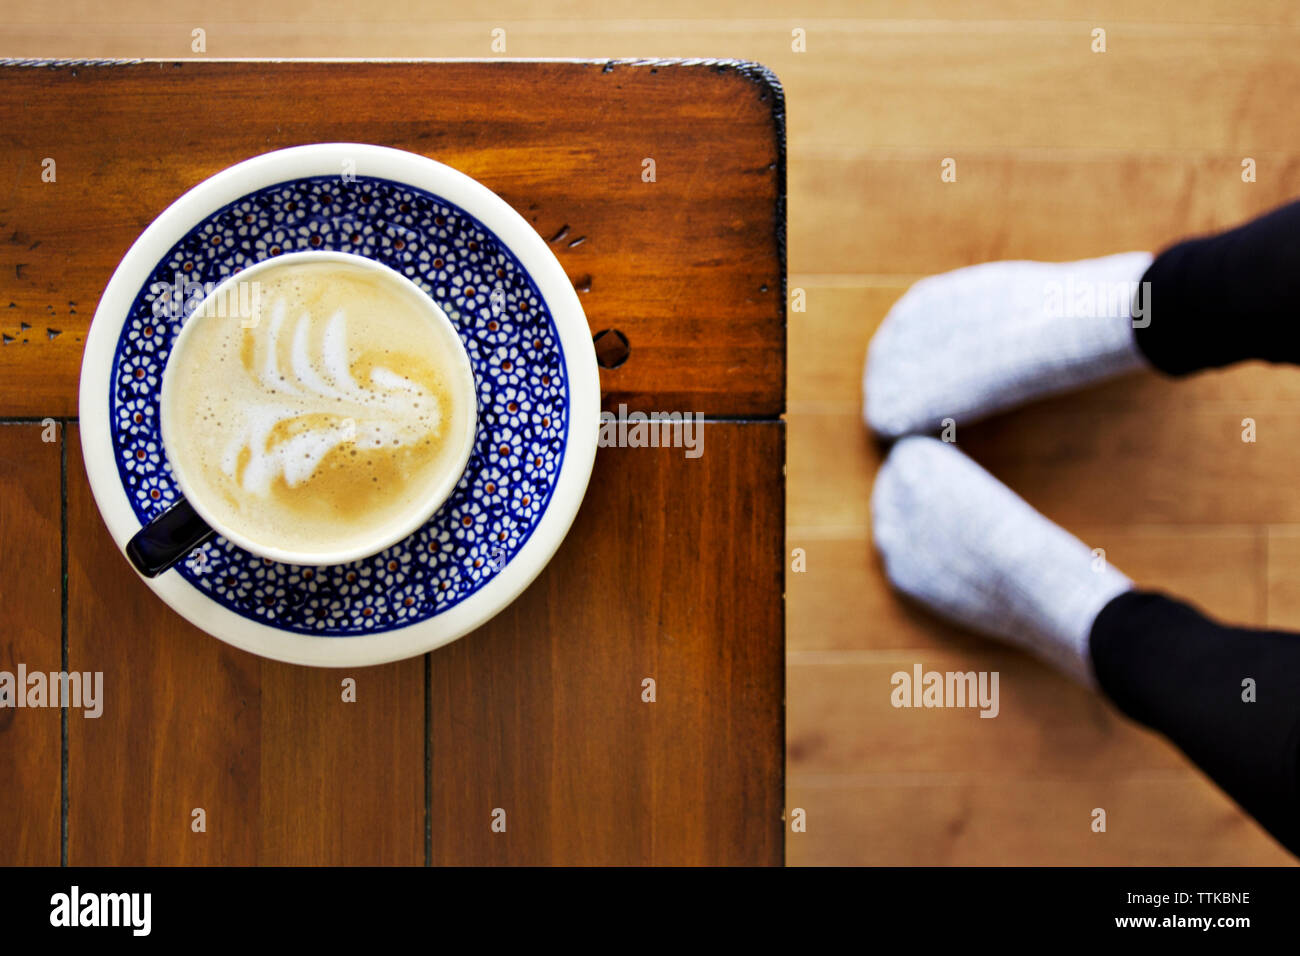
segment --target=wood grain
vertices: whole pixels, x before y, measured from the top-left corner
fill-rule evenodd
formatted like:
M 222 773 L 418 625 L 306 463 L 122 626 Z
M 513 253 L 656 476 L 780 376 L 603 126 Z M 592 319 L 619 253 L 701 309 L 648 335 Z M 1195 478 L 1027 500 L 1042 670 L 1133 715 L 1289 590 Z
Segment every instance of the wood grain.
M 1127 866 L 1140 859 L 1144 864 L 1193 866 L 1294 865 L 1295 860 L 1200 773 L 1192 770 L 1161 770 L 1123 775 L 1101 773 L 1073 779 L 1013 775 L 1000 769 L 993 772 L 927 775 L 879 774 L 847 778 L 791 777 L 789 803 L 806 811 L 807 832 L 789 834 L 787 854 L 790 865 L 947 865 L 980 866 L 995 861 L 1025 865 Z M 1092 832 L 1092 811 L 1099 807 L 1106 811 L 1107 832 Z
M 1125 385 L 1117 384 L 1097 393 L 1092 401 L 1056 399 L 1021 410 L 1012 416 L 969 427 L 962 441 L 968 452 L 1052 519 L 1071 528 L 1096 521 L 1103 514 L 1107 523 L 1267 524 L 1300 522 L 1300 504 L 1283 476 L 1292 474 L 1300 460 L 1300 449 L 1294 441 L 1295 406 L 1288 402 L 1242 400 L 1219 403 L 1180 401 L 1172 394 L 1157 404 L 1139 404 L 1123 399 Z M 1244 419 L 1256 421 L 1257 442 L 1242 441 Z
M 297 667 L 268 661 L 260 661 L 261 697 L 258 861 L 259 865 L 416 865 L 424 863 L 425 798 L 424 657 L 376 667 L 330 670 Z M 341 684 L 346 677 L 356 681 L 356 702 L 343 703 Z
M 133 572 L 113 542 L 96 510 L 81 460 L 79 437 L 73 428 L 69 446 L 69 659 L 72 669 L 104 672 L 104 715 L 92 721 L 73 713 L 69 721 L 69 863 L 73 865 L 280 864 L 418 864 L 424 860 L 423 659 L 348 672 L 300 668 L 264 661 L 206 635 L 166 608 Z M 347 675 L 357 679 L 357 703 L 343 703 L 340 682 Z M 206 833 L 192 830 L 194 809 L 206 812 Z
M 792 772 L 825 774 L 981 772 L 996 766 L 998 774 L 1096 776 L 1184 766 L 1186 761 L 1154 734 L 1124 720 L 1102 698 L 1075 685 L 1026 656 L 995 642 L 970 650 L 908 649 L 895 651 L 792 654 L 789 666 L 788 748 Z M 896 708 L 891 704 L 892 675 L 900 670 L 909 673 L 918 662 L 926 672 L 998 671 L 1000 707 L 997 717 L 985 720 L 972 708 Z M 871 736 L 852 733 L 854 727 L 872 727 Z
M 62 669 L 61 606 L 60 456 L 63 437 L 61 425 L 0 424 L 0 542 L 0 596 L 4 625 L 0 635 L 0 668 L 16 682 L 20 664 L 28 674 L 57 672 Z M 0 714 L 0 865 L 57 866 L 61 857 L 61 712 L 59 707 L 17 708 L 13 692 Z M 18 686 L 14 690 L 26 698 L 27 688 Z
M 1300 155 L 1292 149 L 1264 156 L 1252 145 L 1240 149 L 1195 153 L 1065 149 L 1026 150 L 934 148 L 881 149 L 792 159 L 790 170 L 792 205 L 790 267 L 793 273 L 904 275 L 908 280 L 974 263 L 1002 259 L 1072 260 L 1130 250 L 1156 251 L 1184 237 L 1233 226 L 1294 198 Z M 957 160 L 957 182 L 940 181 L 940 161 L 946 156 Z M 1256 157 L 1258 182 L 1241 182 L 1243 156 Z M 861 206 L 842 199 L 855 193 L 871 199 L 867 228 Z
M 855 535 L 868 525 L 869 498 L 879 453 L 856 411 L 829 413 L 808 412 L 801 408 L 789 414 L 789 520 L 791 525 L 801 527 L 817 526 L 850 529 Z
M 782 861 L 783 730 L 781 548 L 783 425 L 776 423 L 708 423 L 702 457 L 688 461 L 680 449 L 602 448 L 586 500 L 568 539 L 544 574 L 518 601 L 476 634 L 432 654 L 433 861 L 456 864 L 768 864 Z M 492 832 L 492 813 L 505 810 L 506 832 Z M 656 702 L 642 701 L 645 679 L 655 680 Z
M 359 10 L 351 0 L 315 0 L 307 5 L 269 2 L 257 8 L 215 9 L 201 0 L 176 0 L 166 8 L 165 18 L 152 0 L 119 0 L 109 9 L 91 0 L 52 0 L 46 13 L 6 0 L 6 19 L 10 23 L 50 26 L 52 16 L 62 18 L 65 36 L 80 27 L 88 30 L 107 25 L 165 24 L 196 22 L 250 26 L 317 26 L 331 42 L 331 54 L 344 52 L 349 35 L 341 28 L 377 24 L 394 32 L 436 25 L 452 30 L 483 22 L 466 19 L 472 11 L 454 0 L 390 0 L 381 6 Z M 857 18 L 867 20 L 936 20 L 940 21 L 1021 20 L 1066 20 L 1080 16 L 1080 6 L 1070 0 L 821 0 L 800 11 L 814 18 Z M 1173 23 L 1297 24 L 1300 14 L 1285 0 L 1263 0 L 1246 6 L 1229 0 L 1090 0 L 1083 12 L 1089 17 Z M 554 21 L 583 21 L 598 29 L 612 29 L 618 18 L 643 10 L 603 0 L 550 0 L 543 9 L 531 0 L 497 0 L 492 5 L 493 22 L 503 21 L 545 29 Z M 730 20 L 747 26 L 742 14 L 757 19 L 789 17 L 790 5 L 784 0 L 760 0 L 704 7 L 696 0 L 664 0 L 653 8 L 657 18 L 698 18 L 707 13 L 728 13 Z M 654 28 L 659 20 L 638 20 L 640 29 Z M 268 46 L 263 55 L 276 52 Z
M 1300 631 L 1300 525 L 1274 525 L 1267 528 L 1266 551 L 1267 568 L 1266 619 L 1259 626 Z
M 1132 22 L 1127 18 L 1102 22 L 1087 18 L 932 22 L 911 20 L 884 23 L 859 20 L 813 31 L 807 55 L 789 54 L 769 63 L 782 77 L 794 102 L 817 103 L 816 111 L 792 110 L 791 141 L 822 151 L 901 147 L 933 149 L 932 173 L 937 186 L 939 158 L 957 157 L 960 187 L 963 152 L 987 147 L 1009 153 L 1041 149 L 1115 152 L 1134 162 L 1146 151 L 1236 152 L 1235 173 L 1239 178 L 1241 157 L 1295 149 L 1286 127 L 1300 119 L 1300 76 L 1291 67 L 1292 30 Z M 1092 29 L 1106 29 L 1107 52 L 1092 52 Z M 852 114 L 853 122 L 835 121 Z
M 853 411 L 861 407 L 863 365 L 869 341 L 890 307 L 907 289 L 909 281 L 889 276 L 883 277 L 878 284 L 837 287 L 820 282 L 815 274 L 793 274 L 790 287 L 803 290 L 805 311 L 792 313 L 790 319 L 792 331 L 789 344 L 789 385 L 792 411 L 819 410 Z M 866 281 L 855 276 L 849 281 Z
M 598 63 L 266 63 L 178 62 L 107 66 L 0 67 L 0 114 L 7 118 L 3 176 L 12 186 L 0 196 L 0 330 L 20 337 L 0 350 L 0 414 L 74 414 L 82 343 L 99 297 L 124 251 L 156 215 L 191 186 L 239 160 L 284 146 L 345 140 L 389 145 L 434 157 L 476 178 L 512 204 L 552 246 L 581 296 L 592 331 L 617 326 L 630 339 L 631 357 L 622 367 L 601 373 L 608 407 L 771 417 L 784 406 L 783 195 L 783 100 L 769 74 L 726 66 L 618 65 L 606 70 Z M 42 160 L 56 159 L 57 182 L 42 182 Z M 642 181 L 644 158 L 655 160 L 655 182 Z

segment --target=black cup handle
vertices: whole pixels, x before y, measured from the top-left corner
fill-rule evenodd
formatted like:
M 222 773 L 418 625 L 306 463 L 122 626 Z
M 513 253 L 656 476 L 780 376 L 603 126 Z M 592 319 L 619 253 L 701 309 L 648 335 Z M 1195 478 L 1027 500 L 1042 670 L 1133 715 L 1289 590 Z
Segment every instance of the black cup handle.
M 154 577 L 164 572 L 192 551 L 214 536 L 214 532 L 185 499 L 180 500 L 136 533 L 126 546 L 127 557 L 138 571 L 146 577 Z

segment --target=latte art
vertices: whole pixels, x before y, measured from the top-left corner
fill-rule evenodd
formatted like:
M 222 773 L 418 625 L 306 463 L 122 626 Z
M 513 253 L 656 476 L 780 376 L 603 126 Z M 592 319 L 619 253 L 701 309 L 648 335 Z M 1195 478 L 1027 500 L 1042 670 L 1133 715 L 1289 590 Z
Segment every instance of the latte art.
M 243 424 L 236 439 L 228 445 L 222 459 L 223 471 L 249 492 L 266 494 L 273 479 L 281 476 L 289 487 L 297 487 L 313 475 L 326 455 L 347 442 L 364 449 L 411 446 L 438 434 L 442 417 L 440 398 L 418 382 L 381 365 L 371 368 L 368 385 L 359 384 L 353 377 L 347 340 L 347 315 L 339 308 L 323 327 L 318 350 L 312 348 L 314 316 L 306 312 L 288 321 L 290 300 L 282 298 L 271 303 L 270 325 L 259 343 L 253 335 L 251 368 L 244 373 L 255 376 L 266 398 L 242 409 Z M 283 363 L 282 336 L 288 343 L 289 362 Z
M 475 399 L 472 373 L 456 335 L 416 288 L 403 286 L 371 268 L 342 261 L 310 261 L 258 269 L 260 311 L 252 320 L 195 314 L 164 390 L 164 436 L 172 462 L 190 497 L 197 497 L 213 519 L 259 543 L 297 552 L 346 551 L 409 516 L 459 472 L 472 439 Z

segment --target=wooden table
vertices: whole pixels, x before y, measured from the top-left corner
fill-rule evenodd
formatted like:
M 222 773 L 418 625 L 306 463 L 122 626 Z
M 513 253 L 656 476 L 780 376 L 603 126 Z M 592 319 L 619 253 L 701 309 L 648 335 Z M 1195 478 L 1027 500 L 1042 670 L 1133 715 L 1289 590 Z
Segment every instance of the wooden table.
M 0 65 L 0 333 L 0 540 L 0 669 L 103 671 L 103 717 L 53 709 L 0 709 L 0 864 L 74 864 L 774 864 L 783 861 L 783 595 L 785 312 L 783 93 L 766 70 L 732 62 L 183 62 L 17 64 Z M 601 448 L 583 508 L 555 560 L 519 600 L 480 630 L 424 658 L 343 672 L 290 666 L 250 656 L 204 634 L 165 607 L 133 573 L 105 530 L 87 485 L 77 429 L 77 387 L 83 342 L 100 294 L 128 245 L 168 203 L 204 178 L 246 157 L 292 144 L 358 140 L 434 156 L 483 182 L 527 217 L 555 251 L 580 294 L 593 332 L 617 327 L 631 343 L 627 363 L 601 372 L 605 409 L 705 412 L 704 456 L 689 461 L 679 449 Z M 341 680 L 356 678 L 356 703 L 342 701 Z M 644 678 L 656 681 L 656 702 L 642 702 Z M 506 832 L 492 829 L 496 809 L 505 810 Z

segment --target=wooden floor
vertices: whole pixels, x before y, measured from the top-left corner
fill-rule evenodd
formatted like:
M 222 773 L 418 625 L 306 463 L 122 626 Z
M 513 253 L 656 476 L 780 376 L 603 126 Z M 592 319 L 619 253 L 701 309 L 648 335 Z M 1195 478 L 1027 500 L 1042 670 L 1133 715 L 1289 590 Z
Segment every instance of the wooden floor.
M 375 5 L 265 0 L 240 19 L 193 0 L 171 3 L 163 18 L 146 2 L 23 4 L 0 0 L 0 56 L 190 56 L 193 28 L 206 30 L 206 56 L 602 57 L 607 56 L 735 56 L 760 60 L 778 72 L 789 97 L 790 286 L 806 294 L 807 310 L 789 315 L 788 547 L 806 550 L 807 572 L 788 574 L 788 807 L 807 811 L 807 832 L 787 835 L 791 864 L 1027 863 L 1218 864 L 1285 863 L 1292 860 L 1169 746 L 1028 659 L 943 626 L 890 595 L 869 543 L 868 493 L 880 457 L 860 426 L 860 368 L 868 338 L 895 299 L 919 276 L 997 258 L 1067 259 L 1159 246 L 1181 236 L 1231 224 L 1290 198 L 1300 165 L 1300 69 L 1294 67 L 1300 8 L 1284 0 L 1096 0 L 1080 3 L 1015 0 L 825 0 L 819 3 L 666 1 L 651 20 L 627 0 L 556 0 L 545 9 L 524 0 L 496 2 L 491 21 L 450 2 Z M 1169 589 L 1234 622 L 1300 628 L 1300 497 L 1295 494 L 1300 371 L 1248 367 L 1176 384 L 1143 376 L 1030 408 L 960 433 L 962 445 L 1033 504 L 1099 548 L 1140 583 Z M 1000 670 L 1002 710 L 997 720 L 979 720 L 973 712 L 893 710 L 888 675 L 918 661 L 928 669 Z M 1238 438 L 1245 416 L 1259 423 L 1255 445 Z M 1107 809 L 1107 833 L 1090 831 L 1095 807 Z M 940 162 L 955 159 L 957 182 L 940 182 Z M 505 29 L 506 53 L 491 51 L 491 29 Z M 1242 160 L 1255 159 L 1258 182 L 1241 181 Z M 1095 28 L 1106 30 L 1106 53 L 1091 52 Z M 806 53 L 790 48 L 795 28 L 806 30 Z

